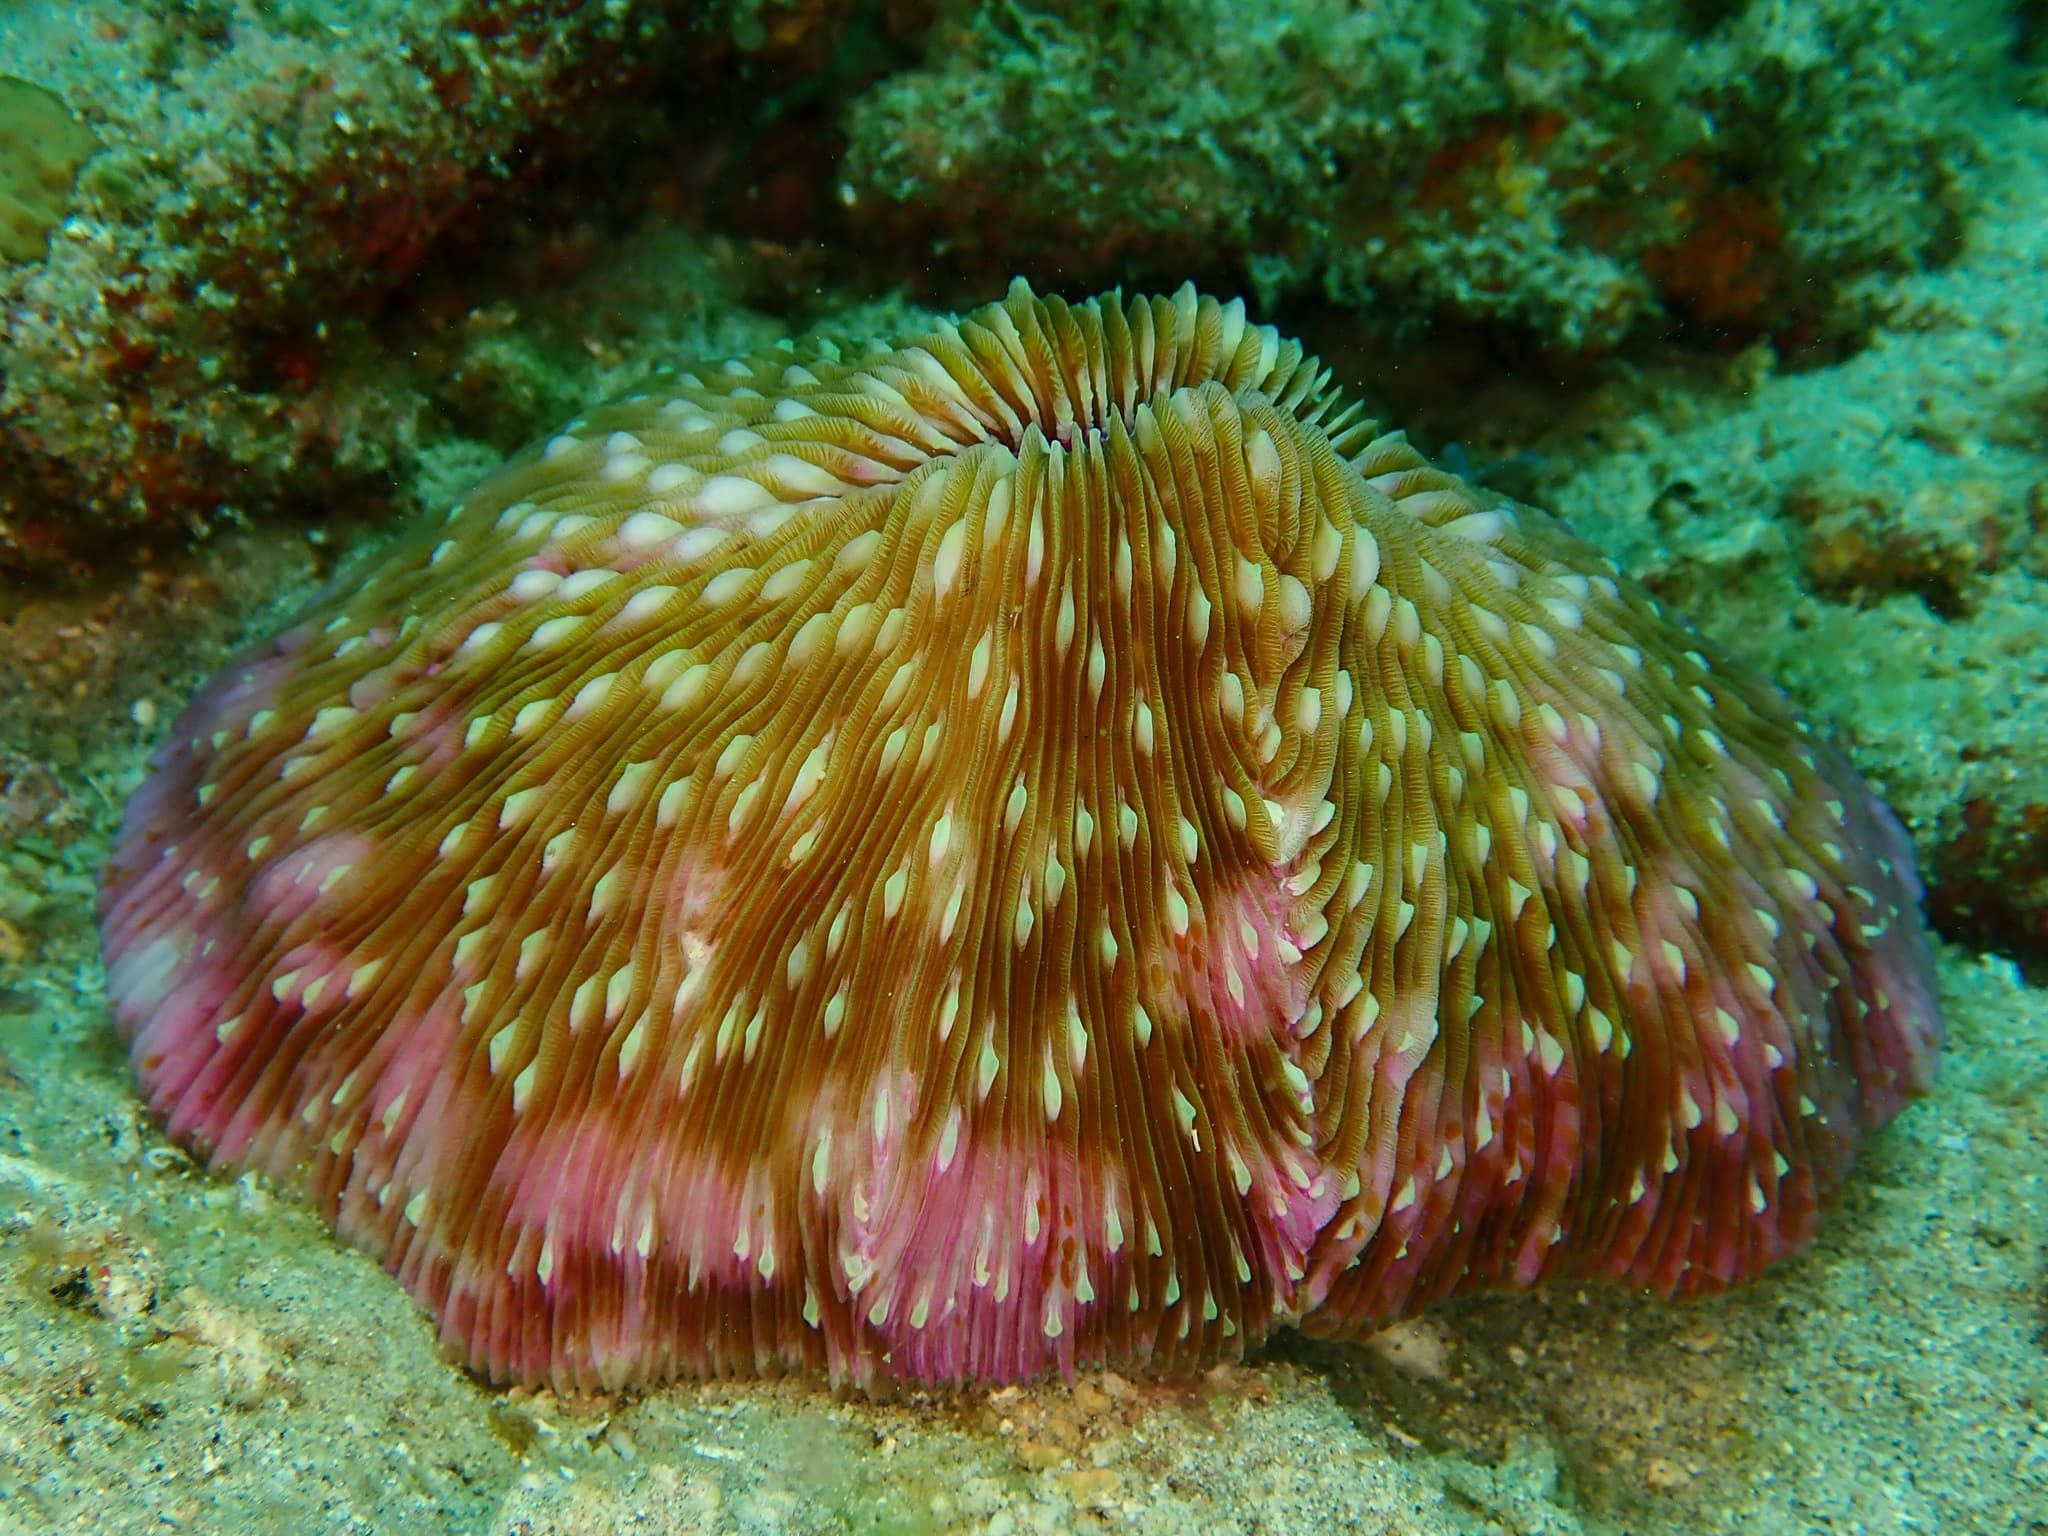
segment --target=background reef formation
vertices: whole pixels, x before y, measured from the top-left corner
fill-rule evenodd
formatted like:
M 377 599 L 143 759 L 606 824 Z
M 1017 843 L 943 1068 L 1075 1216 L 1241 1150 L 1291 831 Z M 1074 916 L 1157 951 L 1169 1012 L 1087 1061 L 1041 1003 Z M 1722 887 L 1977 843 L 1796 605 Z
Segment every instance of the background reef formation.
M 373 4 L 15 7 L 0 23 L 12 67 L 63 98 L 101 140 L 49 257 L 0 266 L 0 567 L 49 571 L 97 559 L 116 528 L 178 539 L 227 518 L 388 496 L 438 442 L 482 437 L 503 453 L 571 405 L 544 382 L 566 359 L 507 343 L 493 309 L 592 262 L 640 218 L 684 211 L 772 249 L 751 280 L 819 304 L 821 287 L 909 285 L 946 302 L 990 291 L 1021 269 L 1067 285 L 1200 279 L 1273 305 L 1324 302 L 1377 328 L 1475 325 L 1554 354 L 1598 356 L 1653 331 L 1837 343 L 1867 323 L 1857 279 L 1948 255 L 1960 228 L 1955 176 L 1974 150 L 1965 102 L 2002 30 L 1956 28 L 1956 7 L 1801 0 L 1773 6 L 1418 0 L 1362 8 L 1318 0 L 1244 10 L 1234 3 L 1077 5 L 780 3 L 475 5 L 466 0 Z M 674 292 L 636 304 L 640 331 L 682 299 Z M 541 244 L 518 236 L 522 216 L 564 232 Z
M 1345 405 L 1300 346 L 1185 287 L 1175 298 L 1040 303 L 1020 283 L 1006 302 L 854 360 L 829 342 L 694 367 L 572 423 L 226 671 L 178 722 L 132 806 L 104 886 L 109 1001 L 145 1092 L 174 1135 L 220 1165 L 309 1173 L 323 1212 L 400 1274 L 462 1355 L 495 1378 L 586 1388 L 807 1364 L 850 1379 L 1007 1381 L 1109 1362 L 1185 1367 L 1239 1354 L 1282 1323 L 1353 1335 L 1473 1287 L 1587 1272 L 1686 1295 L 1748 1277 L 1808 1237 L 1861 1139 L 1931 1081 L 1939 1027 L 1909 845 L 1845 762 L 1542 513 L 1479 496 Z

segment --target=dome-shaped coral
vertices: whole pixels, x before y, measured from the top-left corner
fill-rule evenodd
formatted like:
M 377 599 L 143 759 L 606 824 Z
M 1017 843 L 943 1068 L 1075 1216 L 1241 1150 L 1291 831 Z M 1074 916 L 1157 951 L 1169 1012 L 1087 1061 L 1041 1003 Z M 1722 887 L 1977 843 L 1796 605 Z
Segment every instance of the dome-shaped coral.
M 343 1234 L 386 1259 L 489 1375 L 585 1386 L 813 1363 L 839 1376 L 1007 1379 L 1103 1359 L 1181 1366 L 1236 1352 L 1280 1324 L 1358 1331 L 1466 1287 L 1589 1271 L 1678 1292 L 1743 1278 L 1806 1236 L 1858 1139 L 1930 1078 L 1938 1030 L 1907 845 L 1847 764 L 1541 512 L 1490 502 L 1355 417 L 1296 345 L 1205 298 L 1041 302 L 1020 287 L 1005 303 L 857 361 L 824 344 L 673 375 L 533 450 L 216 680 L 182 718 L 131 808 L 104 890 L 110 997 L 144 1089 L 175 1135 L 222 1165 L 300 1169 Z

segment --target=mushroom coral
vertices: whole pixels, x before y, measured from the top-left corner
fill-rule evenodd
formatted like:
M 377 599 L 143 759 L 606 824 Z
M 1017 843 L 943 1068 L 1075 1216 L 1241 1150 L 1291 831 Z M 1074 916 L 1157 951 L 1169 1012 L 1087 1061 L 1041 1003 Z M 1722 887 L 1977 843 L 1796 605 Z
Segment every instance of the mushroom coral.
M 845 1380 L 1010 1380 L 1110 1360 L 1172 1371 L 1241 1352 L 1280 1325 L 1357 1334 L 1459 1291 L 1579 1272 L 1678 1294 L 1740 1281 L 1806 1239 L 1860 1139 L 1931 1081 L 1940 1032 L 1908 843 L 1844 759 L 1548 515 L 1477 492 L 1347 408 L 1299 345 L 1188 288 L 1170 298 L 1039 299 L 1020 283 L 1004 302 L 856 359 L 824 340 L 663 376 L 512 462 L 436 525 L 379 557 L 203 690 L 130 805 L 101 899 L 111 1001 L 142 1088 L 174 1137 L 220 1166 L 300 1176 L 342 1235 L 385 1260 L 481 1373 L 575 1389 L 808 1366 Z

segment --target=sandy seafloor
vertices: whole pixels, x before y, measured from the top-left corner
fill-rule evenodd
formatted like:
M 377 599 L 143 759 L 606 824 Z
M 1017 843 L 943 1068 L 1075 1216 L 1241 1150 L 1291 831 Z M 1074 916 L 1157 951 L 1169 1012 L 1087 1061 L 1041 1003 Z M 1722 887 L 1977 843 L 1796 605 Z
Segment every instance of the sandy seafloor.
M 1684 1533 L 2048 1533 L 2048 997 L 2008 960 L 1945 947 L 1940 962 L 1950 1041 L 1938 1090 L 1872 1143 L 1814 1250 L 1737 1295 L 1678 1307 L 1596 1286 L 1467 1300 L 1360 1347 L 1277 1346 L 1265 1360 L 1174 1385 L 1101 1374 L 1028 1389 L 964 1390 L 875 1405 L 807 1383 L 675 1388 L 624 1400 L 579 1402 L 486 1388 L 437 1356 L 430 1324 L 371 1260 L 342 1248 L 288 1190 L 208 1175 L 161 1139 L 136 1101 L 106 1019 L 90 889 L 123 793 L 190 686 L 277 615 L 222 612 L 203 562 L 159 607 L 173 622 L 134 643 L 149 681 L 129 719 L 80 729 L 46 788 L 69 837 L 0 852 L 8 879 L 38 892 L 32 940 L 0 960 L 0 1532 L 868 1532 L 981 1531 Z M 1550 502 L 1621 552 L 1640 555 L 1665 537 L 1646 520 L 1656 478 L 1685 463 L 1700 491 L 1686 547 L 1741 544 L 1790 475 L 1903 437 L 1934 403 L 1967 453 L 1974 421 L 2048 353 L 2048 122 L 2018 115 L 1981 173 L 1971 246 L 1952 268 L 1899 283 L 1877 342 L 1838 367 L 1748 380 L 1636 377 L 1621 430 L 1544 440 Z M 1796 640 L 1768 614 L 1722 616 L 1754 656 L 1788 658 L 1798 692 L 1887 740 L 1941 732 L 1928 677 L 1874 669 L 1857 649 L 1869 626 L 1925 625 L 1930 669 L 1942 664 L 1938 622 L 1904 596 Z M 2010 669 L 1984 679 L 1986 712 L 2048 709 L 2048 623 L 2034 587 L 1996 592 L 1978 622 L 2010 625 Z M 310 588 L 308 554 L 248 535 L 205 558 L 270 575 L 281 607 Z

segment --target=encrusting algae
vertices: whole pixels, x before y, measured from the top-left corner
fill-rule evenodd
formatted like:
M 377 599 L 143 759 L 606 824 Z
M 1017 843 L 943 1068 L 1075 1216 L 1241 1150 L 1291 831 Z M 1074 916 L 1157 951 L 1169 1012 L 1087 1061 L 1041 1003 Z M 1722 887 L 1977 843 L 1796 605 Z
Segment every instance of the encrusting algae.
M 1545 514 L 1479 493 L 1363 420 L 1296 344 L 1205 297 L 1040 301 L 1019 283 L 1005 302 L 858 360 L 821 341 L 662 378 L 529 453 L 223 673 L 185 713 L 132 805 L 102 892 L 110 999 L 144 1091 L 173 1134 L 219 1165 L 301 1174 L 343 1235 L 386 1260 L 478 1371 L 571 1389 L 813 1366 L 839 1379 L 1008 1380 L 1110 1360 L 1172 1370 L 1239 1353 L 1280 1325 L 1356 1334 L 1466 1289 L 1589 1272 L 1683 1294 L 1742 1280 L 1806 1238 L 1860 1138 L 1931 1081 L 1940 1032 L 1908 843 L 1844 759 Z

